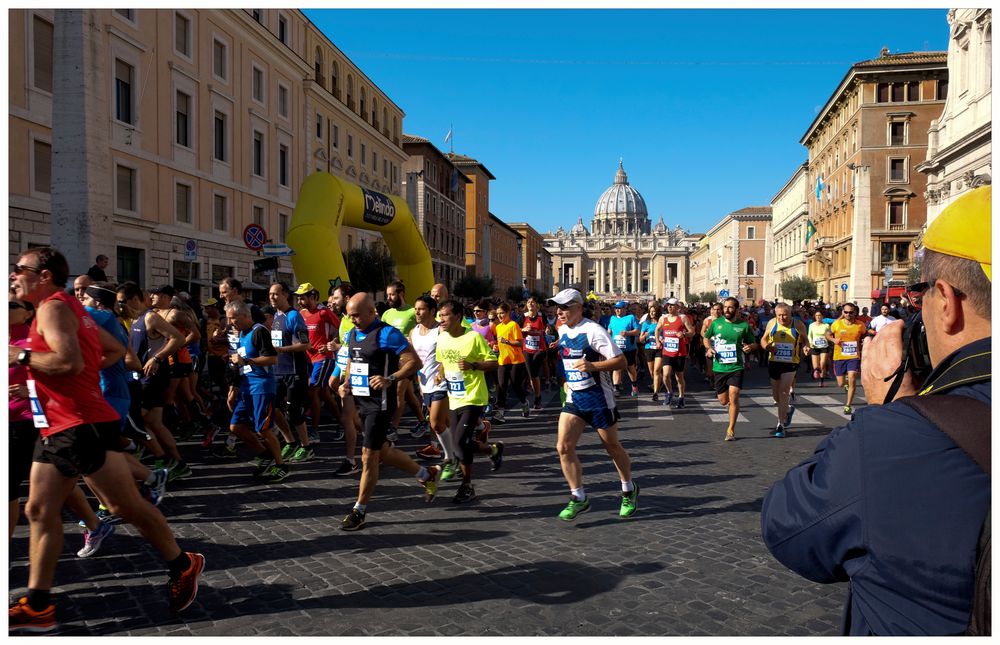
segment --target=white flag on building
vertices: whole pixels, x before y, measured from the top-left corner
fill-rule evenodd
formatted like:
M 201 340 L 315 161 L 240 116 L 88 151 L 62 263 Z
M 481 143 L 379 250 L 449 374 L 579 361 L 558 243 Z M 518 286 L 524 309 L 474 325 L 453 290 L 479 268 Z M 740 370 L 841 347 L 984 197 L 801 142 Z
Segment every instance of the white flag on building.
M 444 139 L 444 142 L 447 143 L 452 139 L 452 135 L 453 135 L 452 129 L 449 129 L 449 130 Z

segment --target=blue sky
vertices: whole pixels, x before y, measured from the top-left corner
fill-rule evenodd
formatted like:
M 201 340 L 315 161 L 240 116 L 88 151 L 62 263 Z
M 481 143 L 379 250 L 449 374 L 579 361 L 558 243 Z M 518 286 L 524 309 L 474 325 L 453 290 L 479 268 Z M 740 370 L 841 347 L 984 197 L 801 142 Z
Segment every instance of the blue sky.
M 612 182 L 621 156 L 631 184 L 644 195 L 653 223 L 662 214 L 666 223 L 702 233 L 728 213 L 746 205 L 767 205 L 808 154 L 798 141 L 853 63 L 877 57 L 883 45 L 895 52 L 947 49 L 946 9 L 838 10 L 526 10 L 308 10 L 306 15 L 405 112 L 404 132 L 429 138 L 443 151 L 450 149 L 443 139 L 453 123 L 455 152 L 476 157 L 498 178 L 491 183 L 491 211 L 505 221 L 526 221 L 542 232 L 572 226 L 581 215 L 589 227 L 597 199 Z

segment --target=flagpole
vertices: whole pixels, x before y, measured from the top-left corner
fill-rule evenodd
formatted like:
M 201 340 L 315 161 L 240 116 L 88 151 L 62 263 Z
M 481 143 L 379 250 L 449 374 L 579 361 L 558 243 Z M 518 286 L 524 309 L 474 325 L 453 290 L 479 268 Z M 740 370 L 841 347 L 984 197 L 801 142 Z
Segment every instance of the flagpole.
M 450 144 L 450 151 L 453 155 L 454 153 L 454 141 L 453 128 L 453 124 L 450 124 L 450 128 L 449 132 L 451 133 Z

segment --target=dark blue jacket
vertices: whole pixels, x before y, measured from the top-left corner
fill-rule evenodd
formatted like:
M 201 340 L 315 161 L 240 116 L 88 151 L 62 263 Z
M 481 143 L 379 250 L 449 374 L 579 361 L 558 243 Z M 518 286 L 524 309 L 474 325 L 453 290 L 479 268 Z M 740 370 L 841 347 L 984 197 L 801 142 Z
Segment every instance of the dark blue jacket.
M 762 511 L 762 539 L 776 559 L 805 578 L 822 583 L 851 581 L 843 631 L 851 635 L 946 635 L 963 633 L 970 615 L 978 534 L 990 504 L 990 479 L 962 449 L 911 407 L 899 402 L 859 409 L 847 426 L 832 431 L 817 447 L 815 453 L 773 486 L 765 498 Z M 944 360 L 930 375 L 924 392 L 965 395 L 990 404 L 990 338 L 970 343 Z M 969 381 L 969 367 L 975 362 L 979 375 Z

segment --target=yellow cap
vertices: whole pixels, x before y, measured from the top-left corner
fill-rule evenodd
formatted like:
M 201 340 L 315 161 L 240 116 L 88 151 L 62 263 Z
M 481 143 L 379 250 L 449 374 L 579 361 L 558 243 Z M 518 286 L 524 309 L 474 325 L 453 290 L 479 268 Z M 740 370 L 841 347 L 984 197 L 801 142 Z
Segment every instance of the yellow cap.
M 924 248 L 943 254 L 971 260 L 979 263 L 988 279 L 992 280 L 991 267 L 991 186 L 982 186 L 962 195 L 946 208 L 941 213 L 929 226 L 923 238 Z
M 208 297 L 210 298 L 205 299 L 202 304 L 204 306 L 214 306 L 218 304 L 218 300 L 212 297 Z
M 318 292 L 310 282 L 302 283 L 294 293 L 296 295 L 304 295 L 308 294 L 312 292 Z

